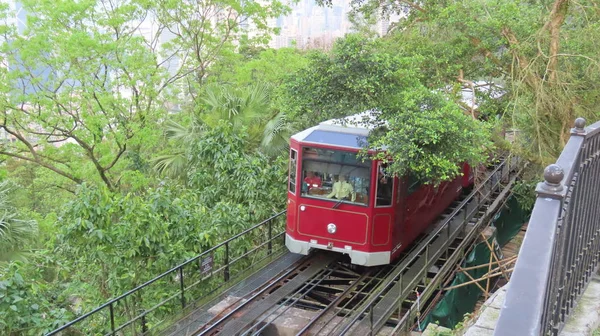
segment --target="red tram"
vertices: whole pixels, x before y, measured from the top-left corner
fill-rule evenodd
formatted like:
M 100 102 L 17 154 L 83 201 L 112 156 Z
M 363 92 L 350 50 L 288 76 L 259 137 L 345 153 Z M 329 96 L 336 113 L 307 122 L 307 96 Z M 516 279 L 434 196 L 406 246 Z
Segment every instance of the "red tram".
M 355 122 L 363 116 L 359 115 L 346 118 L 343 124 L 338 120 L 327 121 L 291 136 L 287 212 L 286 245 L 290 252 L 307 255 L 311 249 L 331 250 L 349 255 L 352 264 L 372 266 L 390 263 L 458 197 L 464 188 L 474 184 L 470 167 L 466 164 L 462 165 L 463 175 L 451 181 L 444 182 L 437 187 L 429 184 L 423 184 L 410 175 L 399 178 L 385 175 L 385 163 L 375 160 L 362 162 L 356 155 L 365 146 L 370 127 Z

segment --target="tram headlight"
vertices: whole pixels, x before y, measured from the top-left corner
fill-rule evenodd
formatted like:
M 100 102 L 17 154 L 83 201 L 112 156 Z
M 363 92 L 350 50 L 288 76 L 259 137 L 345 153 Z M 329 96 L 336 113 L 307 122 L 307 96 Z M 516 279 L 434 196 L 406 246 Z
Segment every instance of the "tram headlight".
M 331 223 L 327 225 L 327 229 L 328 233 L 333 234 L 336 232 L 337 228 L 335 224 Z

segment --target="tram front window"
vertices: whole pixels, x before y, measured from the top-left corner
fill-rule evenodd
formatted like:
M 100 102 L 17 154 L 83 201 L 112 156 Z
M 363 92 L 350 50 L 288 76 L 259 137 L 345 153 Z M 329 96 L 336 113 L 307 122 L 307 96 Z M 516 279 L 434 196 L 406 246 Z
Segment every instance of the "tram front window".
M 355 204 L 364 205 L 368 205 L 369 194 L 371 161 L 362 162 L 357 156 L 357 153 L 344 151 L 309 147 L 303 147 L 302 156 L 302 185 L 301 192 L 302 196 L 327 200 L 334 202 L 342 201 Z

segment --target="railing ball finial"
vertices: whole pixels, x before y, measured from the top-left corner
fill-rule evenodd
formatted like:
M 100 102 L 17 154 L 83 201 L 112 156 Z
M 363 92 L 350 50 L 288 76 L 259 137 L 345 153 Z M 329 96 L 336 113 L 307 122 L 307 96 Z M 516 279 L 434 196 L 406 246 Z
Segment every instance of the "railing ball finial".
M 544 171 L 544 176 L 545 182 L 543 188 L 549 191 L 561 191 L 562 189 L 561 181 L 563 180 L 564 176 L 564 171 L 559 165 L 555 164 L 551 164 L 546 167 Z
M 584 118 L 580 117 L 576 119 L 574 123 L 574 131 L 577 133 L 585 133 L 585 129 L 586 121 Z

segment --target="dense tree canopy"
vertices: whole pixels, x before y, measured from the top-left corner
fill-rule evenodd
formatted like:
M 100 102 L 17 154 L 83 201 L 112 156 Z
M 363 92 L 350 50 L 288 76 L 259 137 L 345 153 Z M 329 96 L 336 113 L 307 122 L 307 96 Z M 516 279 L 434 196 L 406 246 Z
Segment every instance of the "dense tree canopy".
M 581 116 L 596 121 L 600 116 L 597 108 L 598 72 L 599 59 L 597 39 L 599 35 L 597 2 L 593 0 L 572 2 L 567 0 L 525 1 L 491 1 L 487 0 L 465 1 L 421 1 L 387 0 L 383 1 L 361 0 L 353 2 L 355 12 L 364 16 L 398 14 L 405 16 L 388 34 L 388 38 L 394 40 L 393 50 L 421 55 L 427 65 L 422 68 L 431 83 L 444 83 L 455 82 L 468 83 L 484 79 L 493 79 L 506 89 L 510 103 L 503 112 L 506 124 L 521 130 L 525 136 L 519 139 L 520 145 L 518 149 L 536 163 L 547 164 L 556 159 L 566 140 L 574 119 Z M 331 1 L 324 0 L 325 5 Z
M 444 181 L 459 174 L 458 162 L 468 162 L 475 165 L 486 160 L 486 151 L 490 149 L 489 127 L 465 113 L 458 103 L 461 99 L 434 87 L 427 86 L 428 77 L 421 71 L 424 61 L 420 55 L 402 54 L 392 50 L 386 41 L 352 35 L 335 44 L 331 54 L 317 53 L 312 54 L 311 63 L 288 82 L 291 113 L 319 120 L 341 117 L 370 110 L 375 119 L 366 121 L 382 131 L 371 134 L 368 147 L 378 149 L 387 148 L 377 156 L 382 159 L 391 159 L 390 171 L 402 175 L 409 171 L 426 181 Z

